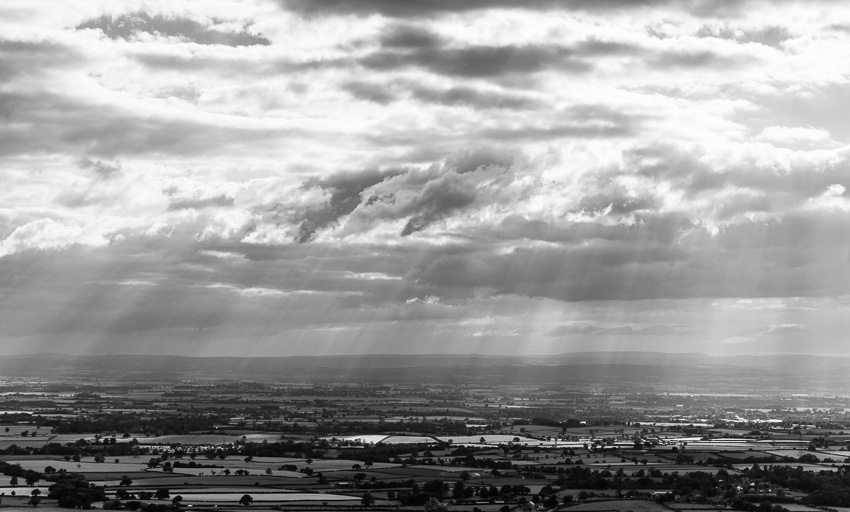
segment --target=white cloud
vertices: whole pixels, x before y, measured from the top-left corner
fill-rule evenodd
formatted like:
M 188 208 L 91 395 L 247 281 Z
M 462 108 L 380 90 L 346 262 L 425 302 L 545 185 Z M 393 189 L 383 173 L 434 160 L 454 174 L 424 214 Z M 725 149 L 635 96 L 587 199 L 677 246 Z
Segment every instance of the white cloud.
M 831 137 L 828 131 L 821 128 L 805 127 L 769 126 L 763 129 L 757 137 L 757 140 L 768 142 L 780 146 L 794 146 L 802 144 L 827 144 L 831 142 Z
M 11 234 L 0 242 L 0 257 L 6 256 L 28 250 L 60 250 L 76 244 L 98 247 L 107 245 L 109 241 L 103 234 L 79 225 L 71 223 L 65 223 L 48 218 L 44 218 L 30 222 L 14 229 Z

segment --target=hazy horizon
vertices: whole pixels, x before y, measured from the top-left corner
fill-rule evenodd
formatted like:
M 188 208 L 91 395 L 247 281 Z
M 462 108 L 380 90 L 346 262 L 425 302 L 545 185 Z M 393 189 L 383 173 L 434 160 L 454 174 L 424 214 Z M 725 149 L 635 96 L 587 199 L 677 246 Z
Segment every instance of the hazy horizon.
M 218 2 L 11 1 L 0 4 L 0 330 L 4 355 L 42 352 L 248 356 L 468 353 L 541 356 L 585 351 L 729 354 L 810 354 L 850 356 L 844 333 L 850 332 L 850 97 L 850 6 L 834 1 L 579 1 L 307 0 L 222 0 Z

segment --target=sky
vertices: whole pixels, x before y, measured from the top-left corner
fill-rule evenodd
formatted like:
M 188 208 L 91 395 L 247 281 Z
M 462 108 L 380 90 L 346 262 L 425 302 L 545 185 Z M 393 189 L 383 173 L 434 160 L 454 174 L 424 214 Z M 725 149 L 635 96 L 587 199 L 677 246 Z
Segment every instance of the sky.
M 0 5 L 0 343 L 5 354 L 38 352 L 255 356 L 391 353 L 557 354 L 582 351 L 649 351 L 724 354 L 808 353 L 850 355 L 850 137 L 850 6 L 838 1 L 672 0 L 306 0 L 102 1 L 4 0 Z

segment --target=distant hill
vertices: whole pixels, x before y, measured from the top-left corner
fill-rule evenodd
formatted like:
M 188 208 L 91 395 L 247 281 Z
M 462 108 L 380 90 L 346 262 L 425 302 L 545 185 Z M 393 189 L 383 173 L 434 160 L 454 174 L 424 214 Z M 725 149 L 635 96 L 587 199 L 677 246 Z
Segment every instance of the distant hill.
M 98 355 L 72 356 L 60 354 L 43 354 L 0 357 L 0 375 L 11 377 L 43 377 L 109 380 L 125 382 L 139 381 L 210 380 L 218 379 L 293 382 L 358 382 L 464 384 L 513 384 L 564 387 L 603 387 L 612 391 L 643 390 L 697 392 L 744 393 L 752 391 L 785 393 L 829 392 L 850 388 L 850 359 L 812 355 L 712 356 L 690 353 L 614 352 L 584 352 L 550 356 L 406 355 L 310 356 L 264 358 L 163 356 L 151 355 Z

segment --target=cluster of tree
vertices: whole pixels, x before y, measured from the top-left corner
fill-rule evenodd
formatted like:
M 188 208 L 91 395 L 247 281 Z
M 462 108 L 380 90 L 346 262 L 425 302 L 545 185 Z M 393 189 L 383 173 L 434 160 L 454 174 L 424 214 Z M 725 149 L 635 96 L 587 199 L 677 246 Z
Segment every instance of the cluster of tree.
M 820 507 L 828 506 L 833 507 L 850 507 L 850 488 L 844 488 L 833 486 L 829 486 L 813 492 L 804 499 L 805 503 L 815 506 Z
M 19 484 L 19 479 L 23 479 L 29 487 L 36 484 L 42 477 L 41 473 L 31 470 L 25 470 L 19 465 L 13 465 L 3 461 L 0 461 L 0 473 L 10 477 L 10 485 L 14 487 Z
M 55 482 L 49 487 L 48 494 L 49 498 L 58 500 L 58 506 L 65 508 L 75 508 L 90 509 L 93 502 L 98 501 L 104 501 L 106 497 L 103 487 L 91 485 L 82 475 L 67 473 L 57 475 Z
M 821 490 L 826 490 L 831 488 L 844 489 L 850 488 L 850 466 L 842 466 L 835 471 L 829 470 L 824 470 L 817 472 L 804 470 L 802 466 L 793 467 L 788 465 L 761 466 L 756 464 L 742 473 L 749 479 L 756 479 L 765 481 L 775 486 L 779 486 L 793 490 L 810 493 Z
M 104 502 L 103 510 L 124 510 L 148 512 L 174 512 L 181 510 L 178 504 L 170 504 L 152 503 L 144 504 L 137 500 L 132 500 L 124 502 L 117 500 L 111 500 Z
M 69 418 L 46 419 L 45 424 L 53 428 L 54 433 L 65 434 L 99 432 L 148 432 L 160 435 L 181 434 L 197 431 L 212 431 L 214 425 L 220 423 L 228 421 L 229 416 L 209 414 L 181 414 L 177 415 L 163 414 L 149 414 L 117 413 L 112 412 L 99 414 L 86 415 Z
M 341 459 L 358 460 L 369 463 L 380 462 L 391 462 L 399 459 L 402 454 L 411 454 L 411 458 L 416 459 L 417 455 L 420 451 L 427 453 L 432 449 L 437 450 L 447 449 L 448 445 L 442 444 L 435 446 L 424 444 L 405 444 L 387 445 L 377 444 L 354 449 L 352 448 L 341 448 L 338 458 Z
M 736 499 L 730 503 L 733 509 L 749 512 L 789 512 L 787 508 L 782 507 L 778 504 L 774 504 L 769 501 L 763 501 L 757 505 L 755 503 L 741 499 Z

